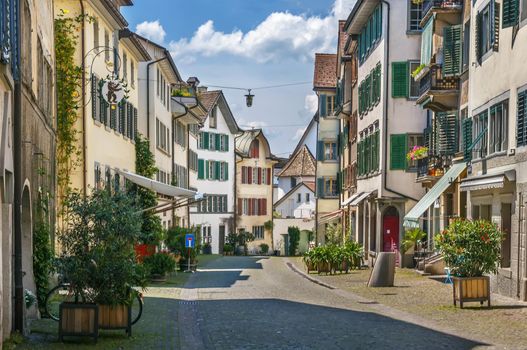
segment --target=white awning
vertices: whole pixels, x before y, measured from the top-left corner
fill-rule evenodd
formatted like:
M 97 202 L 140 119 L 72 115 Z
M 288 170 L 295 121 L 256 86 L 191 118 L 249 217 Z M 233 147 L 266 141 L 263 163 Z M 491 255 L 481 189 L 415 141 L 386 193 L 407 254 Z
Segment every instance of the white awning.
M 357 192 L 359 193 L 355 193 L 344 201 L 342 203 L 341 201 L 341 206 L 345 207 L 346 206 L 347 206 L 356 198 L 362 194 L 362 192 Z
M 352 206 L 358 206 L 362 201 L 368 197 L 369 197 L 372 192 L 373 191 L 368 191 L 370 192 L 364 192 L 359 195 L 360 196 L 355 197 L 353 201 L 349 204 Z
M 170 185 L 157 181 L 151 179 L 131 172 L 125 171 L 120 171 L 121 174 L 128 180 L 140 186 L 151 190 L 159 194 L 160 194 L 172 197 L 187 198 L 191 198 L 200 199 L 203 195 L 198 193 L 198 192 L 178 187 Z
M 479 177 L 468 179 L 463 180 L 460 186 L 460 191 L 472 191 L 488 189 L 503 188 L 505 184 L 505 175 L 504 174 L 500 175 L 487 177 Z
M 333 221 L 340 218 L 342 214 L 342 210 L 340 209 L 333 212 L 328 213 L 321 216 L 319 222 L 318 220 L 318 224 L 321 224 Z

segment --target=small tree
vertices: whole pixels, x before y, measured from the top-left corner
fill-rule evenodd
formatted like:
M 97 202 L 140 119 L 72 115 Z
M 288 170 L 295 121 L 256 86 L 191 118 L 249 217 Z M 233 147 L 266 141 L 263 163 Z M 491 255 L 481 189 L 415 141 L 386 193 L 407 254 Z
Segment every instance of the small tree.
M 292 256 L 296 255 L 296 252 L 298 248 L 300 237 L 300 232 L 299 228 L 295 226 L 290 226 L 292 227 L 288 227 L 289 247 L 289 255 Z

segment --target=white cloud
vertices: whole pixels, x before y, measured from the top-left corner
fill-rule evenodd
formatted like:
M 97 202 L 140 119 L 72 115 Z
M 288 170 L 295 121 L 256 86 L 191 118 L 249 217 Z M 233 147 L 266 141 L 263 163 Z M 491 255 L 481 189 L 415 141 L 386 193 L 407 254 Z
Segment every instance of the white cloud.
M 136 32 L 140 35 L 154 42 L 159 44 L 163 44 L 166 33 L 163 27 L 158 20 L 154 21 L 145 21 L 141 23 L 136 26 Z
M 212 20 L 207 21 L 198 28 L 192 37 L 170 42 L 169 48 L 175 58 L 187 62 L 193 61 L 197 55 L 208 57 L 225 54 L 248 58 L 260 63 L 290 59 L 300 61 L 312 60 L 315 52 L 336 52 L 335 40 L 337 35 L 338 19 L 345 19 L 351 10 L 356 0 L 335 0 L 330 14 L 325 17 L 297 15 L 286 12 L 275 12 L 270 15 L 253 29 L 245 33 L 240 30 L 235 30 L 230 33 L 217 31 Z
M 301 128 L 297 129 L 294 137 L 293 140 L 298 141 L 296 140 L 300 140 L 304 133 L 307 128 L 308 127 L 303 127 L 305 128 Z
M 317 111 L 318 107 L 318 98 L 316 94 L 313 93 L 308 95 L 305 98 L 305 104 L 304 108 L 308 111 L 313 114 Z

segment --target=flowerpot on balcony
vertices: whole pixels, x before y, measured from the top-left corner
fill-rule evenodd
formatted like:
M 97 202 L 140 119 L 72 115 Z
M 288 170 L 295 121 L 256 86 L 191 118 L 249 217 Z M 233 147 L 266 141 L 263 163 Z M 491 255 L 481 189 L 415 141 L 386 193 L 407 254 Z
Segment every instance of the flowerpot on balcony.
M 462 309 L 464 302 L 480 302 L 481 305 L 486 301 L 489 308 L 491 303 L 490 296 L 490 280 L 489 276 L 483 276 L 479 277 L 453 277 L 453 302 L 456 307 L 458 301 Z
M 59 319 L 59 341 L 63 341 L 63 336 L 90 336 L 94 338 L 97 343 L 99 326 L 98 321 L 98 313 L 99 309 L 97 304 L 89 303 L 84 304 L 78 303 L 68 303 L 64 302 L 60 304 Z
M 130 305 L 119 304 L 117 305 L 99 305 L 98 322 L 100 329 L 115 330 L 121 329 L 125 330 L 128 336 L 131 336 L 131 309 Z

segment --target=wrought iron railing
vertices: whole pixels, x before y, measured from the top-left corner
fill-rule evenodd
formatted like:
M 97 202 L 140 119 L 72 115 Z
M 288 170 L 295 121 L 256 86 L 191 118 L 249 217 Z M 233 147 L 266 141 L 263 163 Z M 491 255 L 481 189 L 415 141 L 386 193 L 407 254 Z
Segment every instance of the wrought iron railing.
M 423 3 L 423 8 L 422 13 L 424 18 L 432 8 L 451 9 L 462 9 L 463 4 L 463 0 L 428 0 Z
M 429 163 L 429 159 L 427 158 L 423 158 L 425 159 L 419 159 L 417 162 L 417 178 L 421 178 L 426 176 L 428 175 Z
M 441 67 L 438 65 L 433 65 L 425 75 L 421 78 L 420 83 L 420 94 L 421 96 L 429 91 L 436 91 L 440 90 L 444 91 L 449 90 L 459 90 L 459 79 L 455 77 L 443 77 Z

